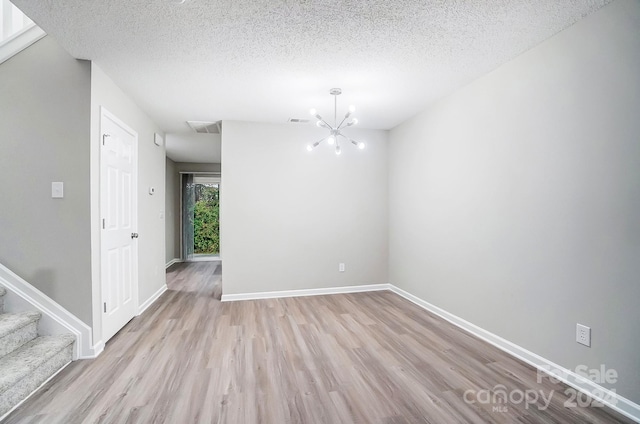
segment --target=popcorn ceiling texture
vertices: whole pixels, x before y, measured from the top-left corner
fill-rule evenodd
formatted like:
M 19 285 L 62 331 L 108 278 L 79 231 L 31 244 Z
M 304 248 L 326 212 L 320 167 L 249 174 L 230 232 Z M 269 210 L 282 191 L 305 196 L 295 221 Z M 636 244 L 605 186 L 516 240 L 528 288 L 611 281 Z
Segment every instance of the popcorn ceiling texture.
M 275 122 L 286 122 L 287 118 L 304 116 L 310 106 L 329 111 L 333 105 L 327 90 L 335 85 L 344 88 L 339 105 L 354 103 L 360 106 L 358 116 L 363 126 L 371 128 L 391 128 L 416 113 L 439 97 L 492 70 L 607 4 L 610 0 L 544 0 L 529 2 L 518 0 L 398 0 L 394 1 L 296 0 L 240 0 L 210 1 L 186 0 L 184 4 L 171 0 L 120 0 L 93 2 L 78 0 L 14 0 L 16 4 L 75 57 L 93 60 L 127 92 L 161 125 L 170 131 L 189 131 L 184 121 L 188 119 L 216 120 L 229 119 Z

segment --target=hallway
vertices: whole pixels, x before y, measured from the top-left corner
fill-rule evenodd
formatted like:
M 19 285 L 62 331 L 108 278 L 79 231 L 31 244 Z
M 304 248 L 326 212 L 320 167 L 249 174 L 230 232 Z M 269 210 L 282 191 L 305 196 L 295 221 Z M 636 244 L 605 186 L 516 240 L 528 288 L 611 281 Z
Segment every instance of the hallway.
M 167 269 L 167 282 L 168 290 L 185 293 L 197 293 L 197 295 L 220 301 L 222 293 L 222 282 L 221 280 L 222 266 L 220 261 L 205 260 L 199 261 L 178 263 L 173 265 Z

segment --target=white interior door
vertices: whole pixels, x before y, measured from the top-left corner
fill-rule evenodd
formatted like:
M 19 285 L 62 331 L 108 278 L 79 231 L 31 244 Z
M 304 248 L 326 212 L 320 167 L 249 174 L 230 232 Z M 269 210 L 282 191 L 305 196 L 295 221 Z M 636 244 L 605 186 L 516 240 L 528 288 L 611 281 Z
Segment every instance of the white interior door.
M 135 316 L 137 309 L 137 266 L 138 262 L 137 237 L 137 133 L 128 127 L 104 109 L 101 109 L 101 151 L 100 162 L 101 174 L 100 187 L 102 228 L 101 233 L 101 268 L 103 341 L 107 341 Z

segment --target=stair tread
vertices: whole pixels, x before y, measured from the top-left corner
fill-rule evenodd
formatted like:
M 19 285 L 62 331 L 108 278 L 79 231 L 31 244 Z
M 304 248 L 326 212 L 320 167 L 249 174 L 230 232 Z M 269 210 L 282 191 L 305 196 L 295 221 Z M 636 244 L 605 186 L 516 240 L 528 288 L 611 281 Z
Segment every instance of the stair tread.
M 75 341 L 75 336 L 68 334 L 55 336 L 40 336 L 0 359 L 0 394 L 4 392 L 52 357 Z
M 27 311 L 27 312 L 0 314 L 0 338 L 1 338 L 25 326 L 40 319 L 41 315 L 40 312 Z

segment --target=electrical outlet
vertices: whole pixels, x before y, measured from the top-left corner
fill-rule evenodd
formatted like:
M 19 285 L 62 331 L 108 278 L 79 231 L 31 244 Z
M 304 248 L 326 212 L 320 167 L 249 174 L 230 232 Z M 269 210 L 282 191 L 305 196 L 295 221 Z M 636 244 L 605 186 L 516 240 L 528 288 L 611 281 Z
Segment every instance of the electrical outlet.
M 345 272 L 345 264 L 343 263 L 339 263 L 339 272 Z
M 580 324 L 577 324 L 576 329 L 576 341 L 579 343 L 589 347 L 591 346 L 591 328 Z

